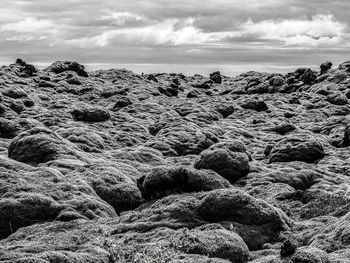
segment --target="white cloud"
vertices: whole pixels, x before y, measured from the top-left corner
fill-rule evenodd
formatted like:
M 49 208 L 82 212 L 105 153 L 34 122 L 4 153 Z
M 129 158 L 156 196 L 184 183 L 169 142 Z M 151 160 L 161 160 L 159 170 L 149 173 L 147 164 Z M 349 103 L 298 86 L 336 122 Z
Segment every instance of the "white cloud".
M 132 22 L 138 22 L 143 20 L 144 18 L 144 16 L 133 13 L 127 12 L 108 12 L 108 14 L 101 17 L 102 20 L 112 20 L 115 25 L 117 25 L 122 26 Z
M 343 35 L 344 36 L 347 25 L 336 21 L 333 15 L 315 15 L 311 20 L 303 19 L 267 20 L 255 23 L 250 20 L 246 23 L 242 25 L 242 31 L 246 34 L 251 34 L 259 36 L 264 39 L 271 39 L 284 41 L 286 45 L 310 45 L 315 46 L 325 44 L 332 44 L 337 43 L 342 40 Z
M 49 30 L 53 28 L 53 24 L 50 20 L 42 19 L 38 19 L 34 17 L 29 17 L 22 20 L 21 20 L 17 22 L 5 24 L 1 26 L 1 30 L 4 31 L 13 31 L 21 33 L 34 33 L 39 32 L 45 30 Z
M 162 22 L 142 27 L 126 28 L 108 30 L 98 35 L 87 38 L 86 37 L 70 41 L 70 43 L 82 47 L 86 47 L 90 45 L 99 46 L 101 47 L 109 45 L 111 43 L 125 45 L 171 45 L 175 46 L 184 45 L 189 45 L 216 44 L 225 38 L 234 36 L 237 33 L 231 32 L 221 32 L 207 33 L 193 26 L 194 19 L 190 18 L 184 21 L 180 21 L 177 19 L 168 19 Z

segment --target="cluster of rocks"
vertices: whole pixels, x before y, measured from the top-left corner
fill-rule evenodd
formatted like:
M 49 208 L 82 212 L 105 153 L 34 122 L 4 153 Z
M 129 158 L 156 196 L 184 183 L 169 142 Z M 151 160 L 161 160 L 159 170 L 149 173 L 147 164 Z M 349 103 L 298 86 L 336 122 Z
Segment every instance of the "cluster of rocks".
M 88 73 L 83 65 L 72 61 L 57 61 L 43 71 L 19 58 L 14 64 L 0 67 L 0 262 L 33 263 L 73 262 L 115 262 L 278 263 L 346 263 L 350 255 L 349 229 L 350 139 L 350 62 L 344 62 L 334 70 L 330 61 L 322 63 L 319 70 L 300 68 L 288 74 L 248 72 L 235 77 L 222 76 L 217 70 L 208 76 L 159 73 L 155 74 L 139 75 L 127 70 L 101 70 Z

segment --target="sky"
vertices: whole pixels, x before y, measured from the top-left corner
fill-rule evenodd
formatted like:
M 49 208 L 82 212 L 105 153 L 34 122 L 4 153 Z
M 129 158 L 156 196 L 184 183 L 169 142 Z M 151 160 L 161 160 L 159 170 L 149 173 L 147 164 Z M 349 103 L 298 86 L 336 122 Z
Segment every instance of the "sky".
M 345 0 L 187 0 L 54 0 L 1 0 L 0 13 L 0 64 L 11 63 L 19 57 L 42 68 L 57 60 L 75 60 L 83 64 L 90 70 L 101 68 L 126 68 L 138 72 L 181 72 L 187 74 L 207 74 L 212 71 L 219 70 L 226 75 L 234 75 L 251 70 L 274 72 L 287 72 L 301 66 L 316 68 L 326 60 L 332 61 L 335 66 L 342 62 L 350 59 L 350 17 L 348 13 L 350 9 L 350 1 Z

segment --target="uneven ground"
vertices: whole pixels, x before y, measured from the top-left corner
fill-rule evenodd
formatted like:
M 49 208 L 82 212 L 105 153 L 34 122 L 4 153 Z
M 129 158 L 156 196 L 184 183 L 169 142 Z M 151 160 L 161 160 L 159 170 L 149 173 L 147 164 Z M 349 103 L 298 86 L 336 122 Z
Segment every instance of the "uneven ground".
M 113 70 L 86 72 L 83 66 L 75 62 L 57 62 L 42 71 L 18 59 L 13 65 L 0 67 L 0 262 L 39 263 L 189 262 L 202 263 L 246 262 L 263 263 L 285 262 L 306 263 L 350 262 L 350 150 L 349 104 L 350 92 L 350 61 L 333 70 L 329 62 L 322 63 L 320 72 L 302 68 L 286 75 L 249 72 L 233 78 L 222 76 L 217 72 L 206 77 L 171 74 L 138 75 L 126 70 Z

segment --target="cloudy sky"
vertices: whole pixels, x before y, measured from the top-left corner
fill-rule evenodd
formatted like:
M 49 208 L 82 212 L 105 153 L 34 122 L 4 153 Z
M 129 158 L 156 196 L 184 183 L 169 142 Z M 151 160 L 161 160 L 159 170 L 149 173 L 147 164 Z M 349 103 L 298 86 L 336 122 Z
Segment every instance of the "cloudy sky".
M 330 60 L 336 65 L 350 58 L 350 17 L 348 13 L 350 9 L 350 1 L 346 0 L 189 0 L 59 0 L 52 1 L 44 0 L 1 0 L 0 15 L 0 63 L 9 63 L 20 57 L 39 66 L 43 66 L 56 60 L 70 59 L 84 63 L 90 69 L 100 68 L 123 67 L 140 72 L 181 72 L 189 74 L 199 73 L 206 74 L 213 70 L 220 70 L 228 76 L 249 70 L 274 71 L 285 72 L 299 66 L 316 67 L 325 60 Z

